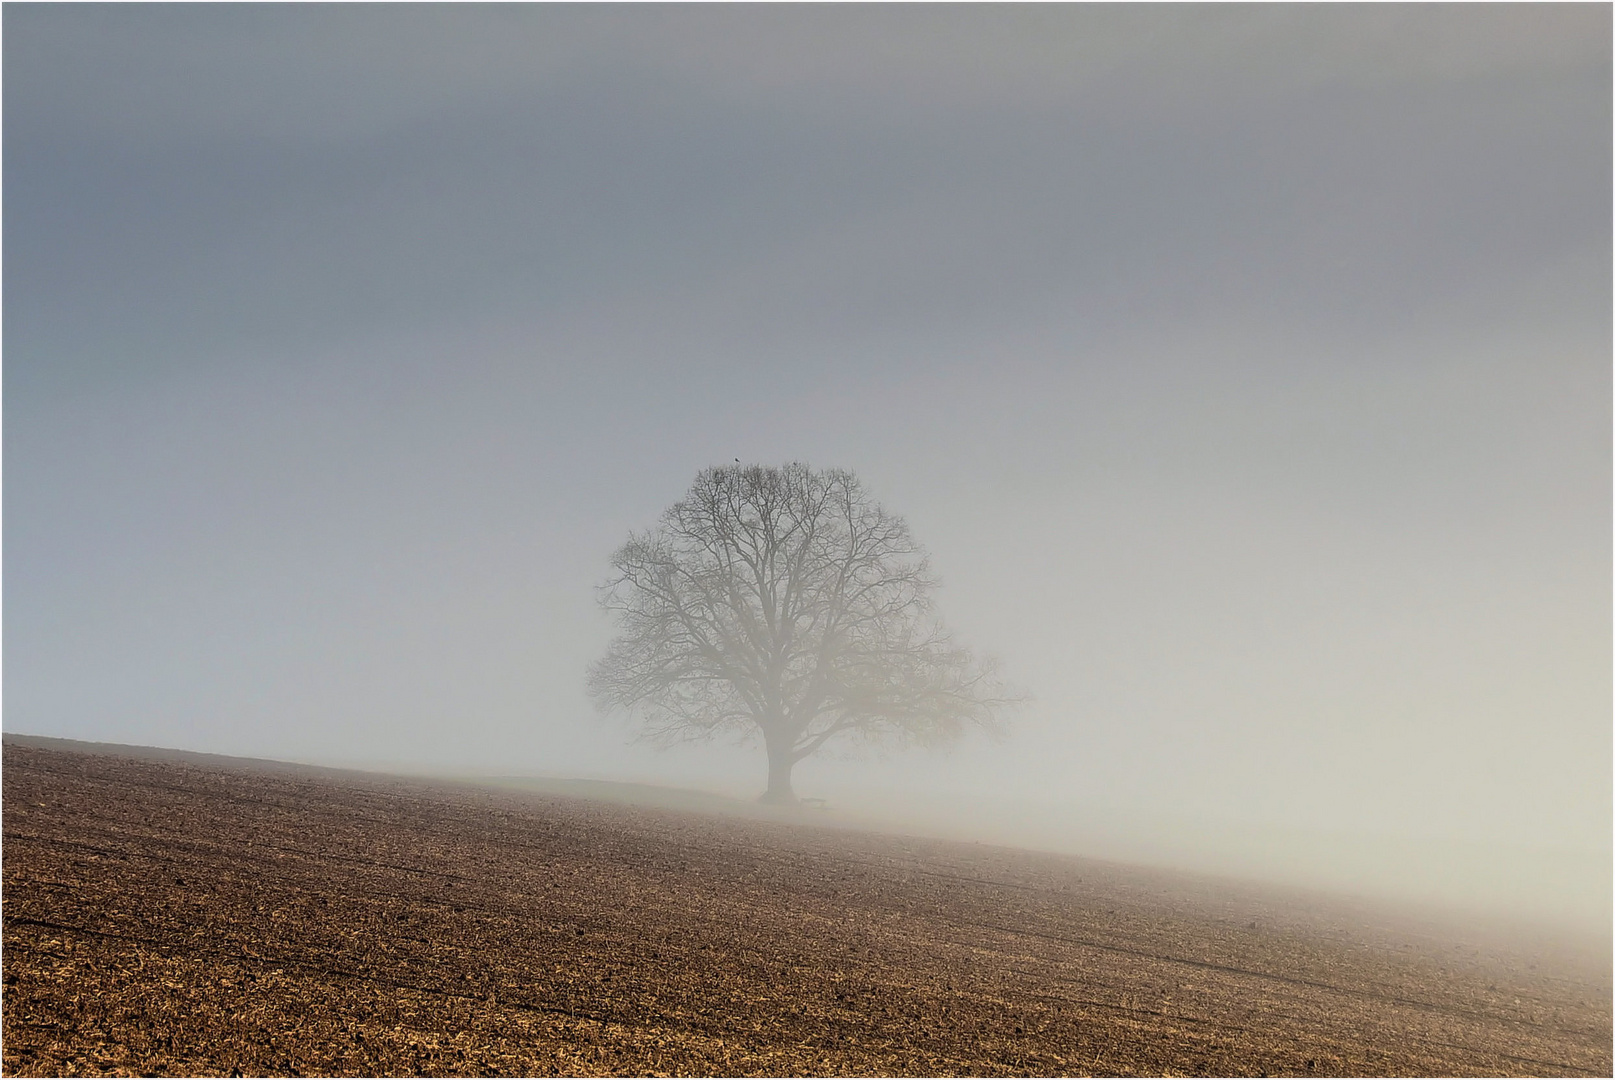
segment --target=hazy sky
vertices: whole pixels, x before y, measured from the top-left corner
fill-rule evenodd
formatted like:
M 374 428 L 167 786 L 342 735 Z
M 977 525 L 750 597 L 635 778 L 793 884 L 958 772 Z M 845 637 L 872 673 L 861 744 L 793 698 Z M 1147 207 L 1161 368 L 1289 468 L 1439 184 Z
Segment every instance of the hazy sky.
M 932 550 L 949 622 L 1037 697 L 1008 743 L 969 742 L 950 756 L 805 765 L 796 787 L 855 781 L 1267 822 L 1609 852 L 1611 817 L 1611 16 L 1609 6 L 983 7 L 58 6 L 4 6 L 4 727 L 14 731 L 326 762 L 650 778 L 761 790 L 762 751 L 651 754 L 591 709 L 582 675 L 611 632 L 592 594 L 613 549 L 715 463 L 803 461 L 852 469 Z

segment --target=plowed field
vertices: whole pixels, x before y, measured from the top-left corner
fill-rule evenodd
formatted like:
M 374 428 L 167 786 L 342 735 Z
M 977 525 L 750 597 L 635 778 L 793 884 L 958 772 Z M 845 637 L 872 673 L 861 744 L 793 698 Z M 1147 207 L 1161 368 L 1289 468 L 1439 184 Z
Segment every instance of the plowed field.
M 1518 944 L 1297 893 L 1008 849 L 876 835 L 797 821 L 748 819 L 265 765 L 154 759 L 6 742 L 3 767 L 3 1070 L 8 1074 L 1221 1074 L 1611 1074 L 1610 956 Z

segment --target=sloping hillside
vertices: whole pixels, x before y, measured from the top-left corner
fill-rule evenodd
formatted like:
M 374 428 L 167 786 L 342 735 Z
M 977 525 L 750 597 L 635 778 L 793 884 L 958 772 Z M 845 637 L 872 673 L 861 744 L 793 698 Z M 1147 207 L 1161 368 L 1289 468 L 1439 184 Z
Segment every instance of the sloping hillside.
M 1232 883 L 1018 851 L 768 821 L 255 763 L 134 757 L 7 741 L 4 751 L 3 1068 L 7 1074 L 1134 1074 L 1610 1074 L 1610 959 L 1414 923 L 1384 911 Z

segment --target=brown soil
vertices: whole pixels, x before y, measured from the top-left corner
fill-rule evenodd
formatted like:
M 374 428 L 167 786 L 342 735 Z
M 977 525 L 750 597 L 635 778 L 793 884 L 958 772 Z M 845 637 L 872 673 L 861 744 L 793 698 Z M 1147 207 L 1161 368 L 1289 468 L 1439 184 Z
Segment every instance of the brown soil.
M 3 1069 L 6 1074 L 1220 1074 L 1610 1074 L 1612 1028 L 1608 945 L 1557 953 L 1317 897 L 1065 857 L 760 820 L 250 763 L 156 760 L 8 742 L 4 750 Z

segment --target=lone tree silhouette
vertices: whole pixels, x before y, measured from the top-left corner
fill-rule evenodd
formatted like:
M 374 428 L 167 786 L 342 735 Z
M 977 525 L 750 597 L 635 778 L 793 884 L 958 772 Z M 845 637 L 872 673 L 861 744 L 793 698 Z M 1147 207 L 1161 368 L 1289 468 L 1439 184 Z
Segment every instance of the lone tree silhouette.
M 902 520 L 871 499 L 851 472 L 792 464 L 780 468 L 727 466 L 703 470 L 684 498 L 665 511 L 655 529 L 631 537 L 612 557 L 614 575 L 600 590 L 600 603 L 615 616 L 620 633 L 589 673 L 589 689 L 602 708 L 636 711 L 644 721 L 641 738 L 662 745 L 733 735 L 746 739 L 761 734 L 769 758 L 765 802 L 794 802 L 790 775 L 795 764 L 833 741 L 945 745 L 973 726 L 997 733 L 999 709 L 1017 699 L 998 683 L 992 661 L 978 660 L 955 642 L 932 610 L 935 583 L 925 553 Z

